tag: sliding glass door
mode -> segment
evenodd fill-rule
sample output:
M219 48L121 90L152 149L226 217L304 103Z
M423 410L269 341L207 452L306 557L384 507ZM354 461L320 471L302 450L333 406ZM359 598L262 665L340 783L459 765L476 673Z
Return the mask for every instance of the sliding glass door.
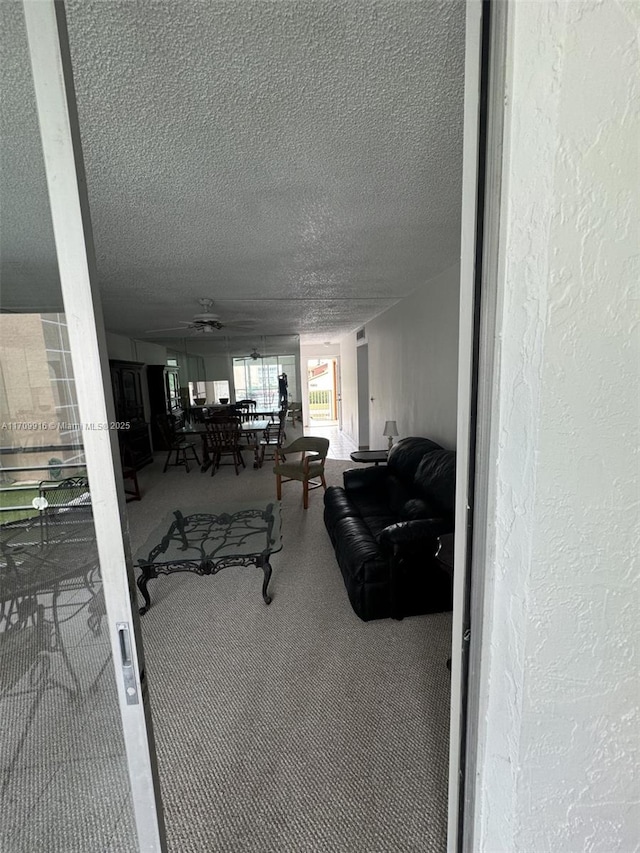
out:
M76 177L80 164L61 71L68 72L58 38L62 10L46 2L0 3L3 95L0 130L3 141L0 192L3 198L2 239L2 291L0 295L0 721L0 847L3 853L42 850L90 853L164 849L142 654L131 596L132 580L122 530L124 503L116 434L103 384L106 362L102 324L91 286L91 236Z
M233 358L233 375L236 400L247 399L256 400L258 411L276 411L280 406L280 390L279 377L286 374L288 386L288 399L292 399L292 392L297 387L296 360L295 355L282 355L264 356L260 355L256 358L249 357L243 358Z
M0 313L0 366L2 374L0 449L0 551L0 775L0 849L7 853L30 850L126 851L138 849L104 590L94 524L93 473L88 471L72 365L65 313Z

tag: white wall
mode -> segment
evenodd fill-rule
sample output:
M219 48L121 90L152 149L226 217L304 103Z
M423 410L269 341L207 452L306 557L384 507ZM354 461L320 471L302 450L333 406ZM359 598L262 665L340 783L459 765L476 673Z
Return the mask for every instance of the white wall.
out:
M373 448L386 447L388 440L382 436L385 420L396 420L401 438L408 436L426 436L448 448L455 448L456 440L458 332L460 269L457 263L430 281L365 326L369 364L369 396L374 398L370 405L369 447ZM357 445L363 443L359 434L357 383L356 333L343 339L340 346L341 366L343 430Z
M456 443L458 317L459 303L459 264L428 281L421 288L366 325L366 335L369 347L369 396L374 398L370 411L370 444L371 448L387 446L382 434L385 420L396 420L400 436L426 436L448 448L454 448Z
M341 340L340 345L340 372L342 424L342 430L353 442L357 447L358 443L358 418L357 385L356 338L355 333Z
M111 332L106 332L108 355L109 359L133 361L148 364L166 364L166 347L154 343L136 340Z
M637 36L638 4L584 0L579 3L510 2L512 34L507 72L505 151L496 363L497 396L492 419L493 449L487 463L491 479L487 552L474 836L471 849L480 853L597 853L628 853L639 849L638 714L638 398L639 378L638 305L631 296L638 283L638 89L640 77Z
M135 361L143 362L148 365L153 365L166 364L167 351L164 346L150 342L141 341L137 340L133 340L133 357Z
M204 370L207 382L226 380L229 382L229 389L230 399L233 399L233 394L234 390L233 381L232 359L228 354L220 354L204 356ZM207 401L210 403L218 403L213 394L207 393Z
M106 332L106 339L109 359L131 361L133 361L133 342L130 338L110 332Z

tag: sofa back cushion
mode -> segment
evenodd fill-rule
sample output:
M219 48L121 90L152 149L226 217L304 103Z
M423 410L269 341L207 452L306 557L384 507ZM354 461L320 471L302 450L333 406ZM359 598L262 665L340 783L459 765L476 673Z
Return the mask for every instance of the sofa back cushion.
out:
M445 517L453 516L455 509L455 472L456 456L455 452L442 449L436 449L425 454L417 468L414 481L416 493L439 510L438 515Z
M393 474L388 474L386 482L386 502L392 514L397 518L401 516L403 508L408 501L415 496L412 482L405 479L401 479Z
M431 451L442 449L440 445L426 438L420 437L408 437L402 439L389 450L387 465L388 472L402 482L405 487L413 493L414 487L414 481L417 470L424 456Z
M440 509L433 503L420 498L412 498L405 503L401 509L400 516L400 520L415 520L435 518L439 517L441 513Z

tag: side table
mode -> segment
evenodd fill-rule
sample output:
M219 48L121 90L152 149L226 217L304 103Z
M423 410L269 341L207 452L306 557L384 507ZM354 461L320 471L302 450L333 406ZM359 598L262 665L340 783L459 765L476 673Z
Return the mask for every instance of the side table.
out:
M355 462L373 464L377 466L381 463L387 463L388 450L384 449L385 450L371 450L355 451L350 454L351 460Z

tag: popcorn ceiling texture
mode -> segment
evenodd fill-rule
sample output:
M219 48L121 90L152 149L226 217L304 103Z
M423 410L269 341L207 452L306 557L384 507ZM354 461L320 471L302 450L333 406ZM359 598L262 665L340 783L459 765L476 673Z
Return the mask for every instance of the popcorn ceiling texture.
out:
M464 44L464 1L283 0L274 3L251 0L131 2L127 0L68 0L68 25L106 328L128 335L173 325L198 311L197 298L209 295L225 321L254 318L264 334L339 332L350 332L455 263L459 254ZM37 237L33 232L34 209L22 192L6 215L7 258L26 259ZM17 72L16 112L21 112L30 97L28 74ZM5 299L25 299L7 277ZM14 133L16 160L20 149L19 133ZM42 201L42 186L38 182L34 199Z
M638 709L638 390L639 368L638 311L632 295L638 281L638 121L639 112L638 6L583 0L579 3L512 3L511 57L507 77L507 132L504 167L504 279L499 297L497 366L500 386L494 413L494 455L488 465L496 474L490 511L498 523L489 538L480 728L474 851L626 853L639 850Z

